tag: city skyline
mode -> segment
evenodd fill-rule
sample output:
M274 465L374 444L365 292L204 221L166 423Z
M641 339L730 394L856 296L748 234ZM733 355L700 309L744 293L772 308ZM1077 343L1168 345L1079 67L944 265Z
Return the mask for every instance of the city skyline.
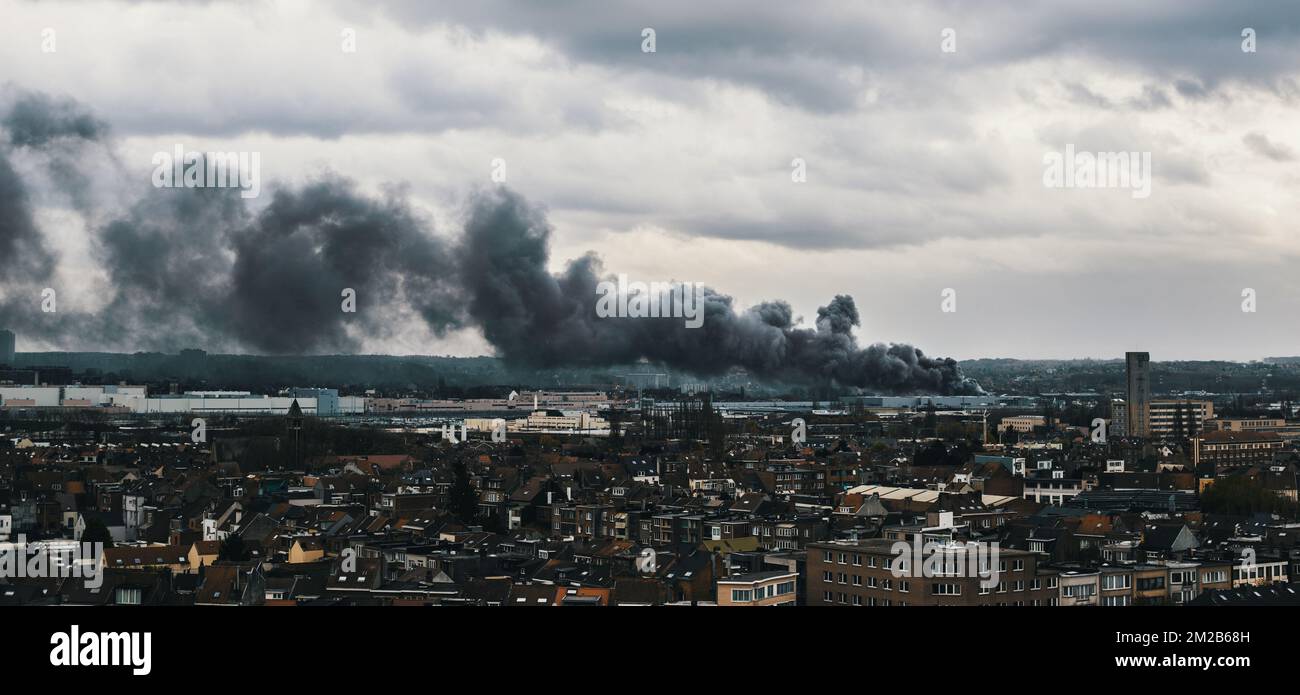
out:
M1275 652L1293 638L1281 609L1300 605L1300 238L1300 0L804 0L0 0L0 605L23 609L0 635L0 660L61 685L128 679L136 691L189 682L203 666L222 664L204 683L235 694L281 680L376 688L413 669L446 680L489 658L605 690L645 657L597 657L623 675L587 674L590 634L660 637L607 611L566 612L537 629L482 635L482 612L452 611L414 622L387 607L886 607L856 618L787 650L804 611L726 613L776 631L774 665L751 666L760 632L718 631L715 611L685 611L665 644L691 643L690 667L727 674L838 666L837 657L861 652L901 673L928 675L944 660L976 679L1029 679L1038 691L1072 681L1229 677L1239 684L1289 670ZM970 639L926 609L1020 607ZM385 645L338 658L330 636L374 635ZM563 645L568 665L510 648ZM523 612L506 611L494 625L523 625ZM39 610L114 605L114 611Z

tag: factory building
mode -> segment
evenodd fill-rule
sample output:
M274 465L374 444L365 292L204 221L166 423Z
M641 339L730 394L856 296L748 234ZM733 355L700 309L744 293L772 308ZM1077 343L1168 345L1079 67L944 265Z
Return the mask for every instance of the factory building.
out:
M147 387L122 385L90 386L73 385L69 386L0 386L0 407L9 408L31 407L46 408L64 407L69 408L79 407L118 408L137 414L201 413L222 414L287 414L293 401L297 400L304 414L325 416L363 414L366 408L366 399L362 397L341 397L334 389L291 389L288 395L276 396L257 395L247 391L198 391L175 395L148 396Z

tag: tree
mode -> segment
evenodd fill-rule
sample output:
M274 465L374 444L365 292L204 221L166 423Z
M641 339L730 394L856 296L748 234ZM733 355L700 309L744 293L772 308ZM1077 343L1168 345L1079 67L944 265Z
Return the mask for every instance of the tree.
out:
M944 419L940 423L937 429L937 436L947 441L955 441L964 439L967 434L966 429L963 424L958 421L951 419Z
M449 494L451 511L463 522L470 522L477 516L478 508L478 496L471 484L467 468L463 461L459 460L453 464L454 480Z
M504 535L508 533L505 523L500 513L494 512L485 517L483 526L486 531L500 535Z
M219 549L218 559L221 560L239 562L247 560L251 557L251 551L246 545L240 536L236 535L232 535L223 541Z
M936 410L932 402L927 408L923 421L922 430L923 435L930 436L934 436L937 422Z
M110 548L115 546L109 529L100 519L92 518L87 523L81 537L81 542L86 543L102 543L104 548Z
M1237 475L1218 479L1201 494L1201 503L1203 511L1210 513L1241 515L1252 515L1256 513L1276 513L1289 518L1294 518L1296 514L1296 503L1278 495L1267 487L1262 481L1246 475Z
M1011 427L1006 427L1001 433L1000 439L1002 444L1007 445L1014 445L1018 443L1019 439L1019 432Z
M913 459L914 465L919 466L939 466L949 464L947 447L941 442L937 441L933 441L916 452Z

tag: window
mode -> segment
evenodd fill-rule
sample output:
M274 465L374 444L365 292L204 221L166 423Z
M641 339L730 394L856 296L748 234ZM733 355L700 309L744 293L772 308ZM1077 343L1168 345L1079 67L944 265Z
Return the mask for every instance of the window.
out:
M1163 589L1165 586L1165 577L1154 577L1152 578L1145 578L1137 580L1137 589L1140 591L1147 591Z
M1048 582L1048 589L1054 589L1058 588L1058 577L1049 577Z
M1092 585L1086 584L1084 585L1073 585L1064 587L1062 592L1065 597L1085 599L1093 594L1093 589Z
M1116 590L1129 589L1131 586L1131 575L1123 575L1111 574L1103 577L1102 586L1103 590Z
M750 590L732 589L732 602L749 602L753 600L753 592Z
M1013 571L1024 571L1024 560L1014 560L1012 566Z
M795 582L790 581L788 582L782 582L776 586L776 591L777 595L783 595L790 594L795 592Z
M932 595L961 595L961 588L959 584L945 583L935 583L931 585L931 591Z

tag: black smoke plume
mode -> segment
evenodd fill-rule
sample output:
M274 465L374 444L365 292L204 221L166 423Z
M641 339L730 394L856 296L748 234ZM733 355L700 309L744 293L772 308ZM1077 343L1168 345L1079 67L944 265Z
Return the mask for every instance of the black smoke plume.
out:
M757 378L792 383L828 384L885 393L979 393L953 360L931 358L907 344L859 346L851 332L861 321L853 299L842 294L820 309L813 327L799 327L787 302L769 302L741 311L728 296L705 288L702 326L689 329L681 318L599 318L596 312L597 284L606 277L598 257L591 253L570 262L560 275L548 271L550 227L542 210L504 187L473 193L461 235L437 236L430 221L411 206L399 189L368 197L343 177L330 175L298 188L278 188L266 205L253 209L233 189L145 187L137 202L115 219L92 225L94 249L111 288L93 312L61 302L57 314L40 312L40 290L54 283L59 258L36 223L31 191L9 160L16 151L46 163L46 179L84 214L86 183L68 163L68 153L80 147L106 147L107 128L72 104L26 93L18 97L1 123L6 136L0 155L0 326L63 348L73 341L103 348L174 350L185 347L270 354L316 354L358 351L365 340L389 336L407 321L423 321L436 336L462 328L477 328L507 363L537 367L622 365L646 361L707 377L741 367ZM356 313L341 311L344 287L356 291Z

